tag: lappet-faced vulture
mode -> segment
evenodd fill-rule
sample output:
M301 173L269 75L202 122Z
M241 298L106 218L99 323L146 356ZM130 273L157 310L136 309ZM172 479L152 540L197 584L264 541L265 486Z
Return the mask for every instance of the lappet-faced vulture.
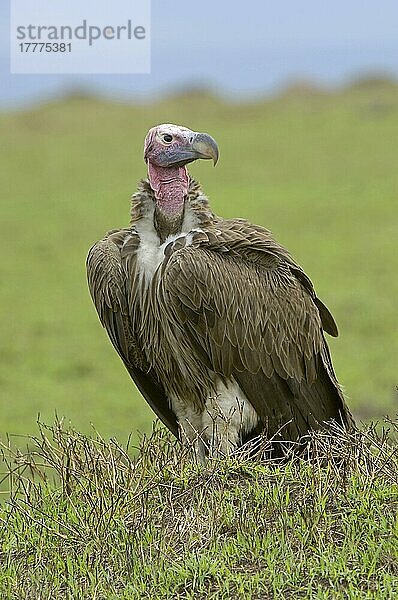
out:
M189 176L186 164L198 159L218 160L218 146L210 135L171 124L164 124L151 128L145 139L144 158L147 164L148 178L140 183L137 191L132 197L130 226L112 231L90 249L87 261L89 288L101 322L139 390L157 415L176 437L192 445L200 462L209 452L227 454L262 432L271 438L294 441L331 420L351 429L353 422L334 372L324 332L337 337L337 327L329 311L316 295L311 281L286 250L275 241L268 230L241 219L223 219L214 214L199 184Z

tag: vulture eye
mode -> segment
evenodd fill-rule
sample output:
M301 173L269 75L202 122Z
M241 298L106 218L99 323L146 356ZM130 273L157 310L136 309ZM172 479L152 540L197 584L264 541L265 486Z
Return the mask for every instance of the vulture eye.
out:
M163 140L167 143L168 143L172 142L173 138L173 136L169 134L164 134L163 136Z

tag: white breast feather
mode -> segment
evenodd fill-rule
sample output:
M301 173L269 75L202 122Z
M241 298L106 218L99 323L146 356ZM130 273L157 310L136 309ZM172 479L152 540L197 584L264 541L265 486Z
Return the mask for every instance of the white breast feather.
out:
M139 271L142 283L147 287L150 283L157 270L162 263L165 257L164 251L168 245L180 238L184 237L186 241L185 245L188 246L192 244L193 236L194 232L201 231L197 226L197 218L188 209L182 225L182 231L174 235L170 235L162 244L153 224L153 213L147 216L136 224L136 230L140 238L140 244L137 250L137 262L139 266Z

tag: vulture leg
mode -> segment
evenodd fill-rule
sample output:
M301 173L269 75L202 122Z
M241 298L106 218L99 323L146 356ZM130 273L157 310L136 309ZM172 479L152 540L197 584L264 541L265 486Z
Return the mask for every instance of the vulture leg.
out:
M184 447L191 452L195 462L204 465L206 461L206 449L203 436L202 414L188 403L182 402L178 397L173 397L171 402L174 413L178 415L179 430L180 434L179 437Z
M257 414L237 384L233 382L226 386L220 382L217 387L217 395L209 398L206 403L205 409L203 413L203 434L208 450L208 455L217 457L228 456L241 444L242 432L251 431L258 421Z

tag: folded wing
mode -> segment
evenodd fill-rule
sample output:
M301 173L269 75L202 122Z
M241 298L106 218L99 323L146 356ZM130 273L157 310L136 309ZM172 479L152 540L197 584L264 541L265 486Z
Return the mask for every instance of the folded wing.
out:
M316 297L310 280L284 249L275 242L267 231L239 220L219 222L214 232L199 233L200 244L193 243L172 253L163 268L162 281L162 292L169 319L184 330L190 341L192 352L223 380L235 379L261 418L263 428L272 436L285 425L283 435L293 440L332 418L349 427L352 421L334 372L323 333L324 329L337 336L337 327L329 311Z
M120 230L110 234L91 248L87 260L87 272L89 289L101 322L107 332L112 343L122 360L140 392L157 415L176 437L178 437L178 426L175 414L170 407L162 383L158 381L154 373L146 362L145 357L135 337L134 327L129 312L126 284L137 285L137 279L134 275L135 240L130 230ZM126 259L122 261L121 252L123 246L127 246ZM139 320L139 315L135 314L136 319ZM137 305L134 310L139 310Z

